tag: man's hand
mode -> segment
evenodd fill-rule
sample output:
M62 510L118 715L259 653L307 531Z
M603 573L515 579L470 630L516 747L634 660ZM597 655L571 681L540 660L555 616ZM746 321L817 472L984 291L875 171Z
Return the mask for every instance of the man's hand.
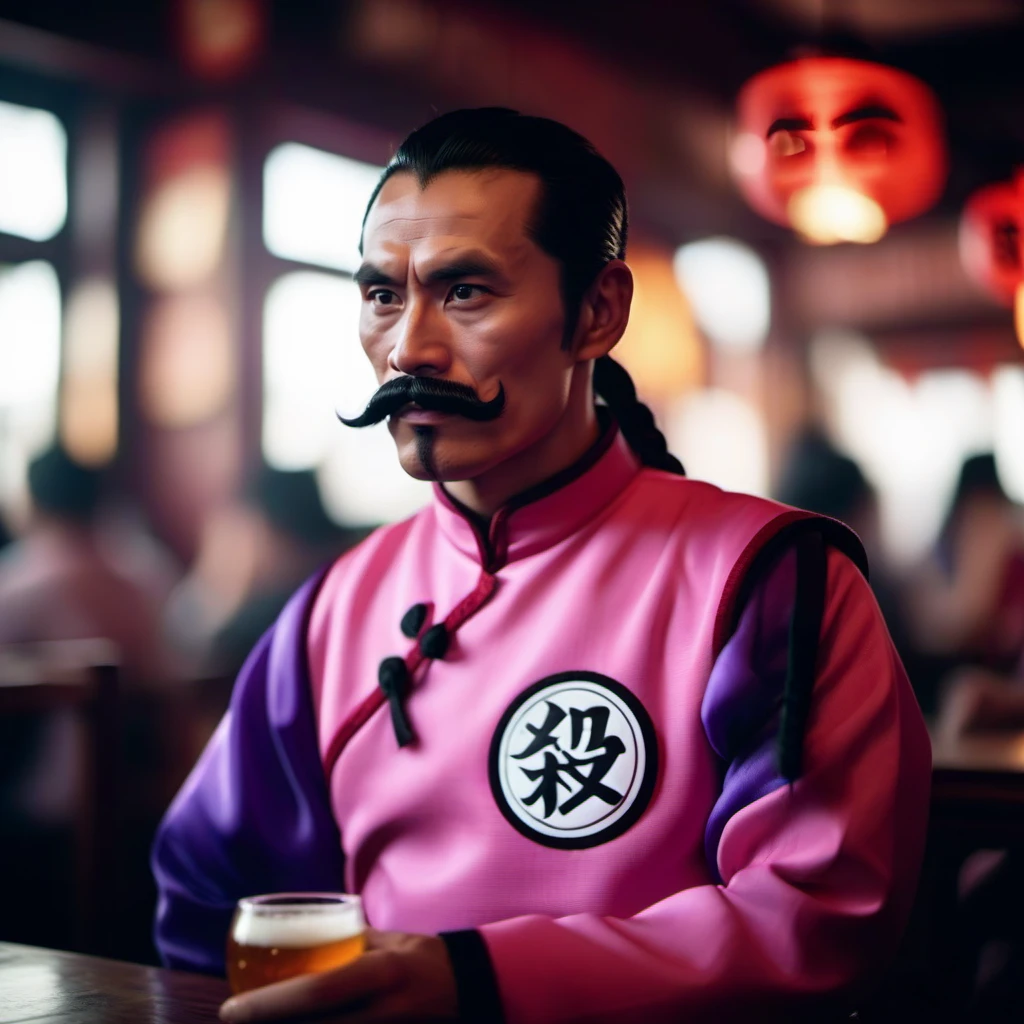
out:
M345 1024L369 1024L373 1022L456 1022L458 1017L455 980L445 944L441 938L395 932L383 932L369 929L367 933L367 951L357 960L341 968L319 974L307 975L272 984L231 998L222 1005L219 1017L230 1024L308 1017Z

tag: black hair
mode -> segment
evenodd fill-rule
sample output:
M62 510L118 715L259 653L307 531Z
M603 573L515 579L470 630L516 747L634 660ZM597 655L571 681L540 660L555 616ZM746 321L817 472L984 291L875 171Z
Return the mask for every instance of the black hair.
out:
M247 495L263 513L271 524L288 536L312 545L338 543L345 533L328 515L323 505L315 473L311 470L282 470L262 463L246 489Z
M86 467L77 462L60 446L53 446L32 461L28 470L28 483L30 495L36 507L43 512L80 523L92 522L101 496L102 475L100 471Z
M981 497L988 497L1010 504L1011 500L1003 487L999 477L995 455L991 452L982 452L966 458L961 465L955 490L947 508L935 547L940 562L949 571L953 570L957 535L965 508L972 500Z
M584 295L606 263L625 258L628 229L628 213L624 185L618 173L588 140L563 124L547 118L525 115L507 108L491 107L459 110L444 114L408 135L391 159L368 203L367 215L387 179L399 172L414 173L422 188L444 171L459 170L507 169L533 174L541 180L542 194L529 232L534 241L560 264L560 283L565 315L564 346L571 345ZM606 355L595 362L594 388L616 418L627 442L644 465L682 474L682 464L670 454L649 410L639 401L627 370Z
M849 523L874 496L874 492L857 463L836 449L819 429L809 429L798 435L787 450L775 496L784 503Z

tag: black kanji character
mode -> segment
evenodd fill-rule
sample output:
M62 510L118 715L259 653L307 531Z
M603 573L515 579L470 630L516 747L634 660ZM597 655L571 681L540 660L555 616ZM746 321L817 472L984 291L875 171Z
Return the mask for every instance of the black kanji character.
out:
M539 727L527 724L526 728L535 737L521 753L511 755L515 759L525 759L535 754L550 745L560 750L558 740L553 734L554 730L566 716L566 712L550 701L546 701L547 715L544 723Z
M537 788L521 802L528 806L543 798L543 817L548 818L556 809L566 815L593 797L613 806L622 801L623 795L601 781L625 751L624 742L616 735L606 735L610 713L608 708L598 706L584 710L574 708L570 710L571 748L575 750L582 745L585 721L590 721L590 732L584 753L597 752L594 757L576 757L562 750L553 734L554 730L566 716L566 712L548 700L546 721L539 727L527 725L534 738L523 752L512 757L524 759L538 753L549 745L564 756L562 761L550 750L545 750L543 767L536 769L521 769L531 782L540 780ZM562 774L579 784L579 789L558 807L558 787L572 789Z
M548 751L544 755L544 767L536 770L523 769L525 775L532 781L540 780L539 784L532 794L522 800L523 805L530 806L542 797L544 804L543 818L548 818L556 809L558 797L557 788L560 785L567 789L572 788L559 777L561 771L565 769L559 763L555 755Z

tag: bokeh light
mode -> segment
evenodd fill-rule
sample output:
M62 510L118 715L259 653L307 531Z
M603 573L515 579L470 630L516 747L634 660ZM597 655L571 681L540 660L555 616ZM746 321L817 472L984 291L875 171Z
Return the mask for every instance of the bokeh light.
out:
M851 188L837 185L815 185L795 192L789 203L788 210L793 228L807 241L813 244L828 245L844 242L870 244L878 241L885 235L888 225L884 210L875 200Z
M628 262L633 273L634 290L628 326L613 354L629 371L641 395L648 400L658 401L674 398L700 384L704 369L704 352L691 309L679 286L674 272L671 251L654 246L631 242Z
M376 377L358 342L360 294L352 280L310 271L298 271L279 278L269 289L264 310L264 406L262 443L264 456L270 464L285 469L318 468L324 504L335 519L348 524L370 524L398 519L416 510L429 499L430 486L406 475L399 465L393 441L384 423L358 431L343 426L336 417L339 409L348 414L361 410L377 387Z
M276 147L268 156L264 168L264 202L263 233L266 246L273 254L288 259L351 272L357 269L361 261L358 247L366 205L381 174L382 168L296 143L289 142Z
M232 184L224 167L198 165L163 179L147 197L140 214L136 259L139 276L151 288L163 290L180 290L200 284L212 275L222 259L228 228Z
M233 394L236 380L234 347L230 321L222 303L212 296L197 294L166 298L153 305L144 325L140 375L140 402L143 412L151 422L162 427L177 429L193 426L208 420L224 409Z
M822 332L812 341L812 371L825 400L831 431L837 443L857 460L878 491L884 544L893 561L905 565L923 556L937 536L964 458L993 447L995 441L991 390L986 379L976 372L957 368L929 370L909 381L883 363L865 337L846 332Z
M769 468L767 434L763 417L754 406L738 394L721 388L707 388L695 392L679 400L669 412L665 422L665 432L669 447L682 461L688 476L715 484L727 490L767 495L769 485Z
M55 433L61 350L61 289L54 266L44 261L31 261L13 266L0 267L0 437L0 502L10 506L23 498L27 461L51 441Z
M44 241L56 235L64 225L67 214L67 134L61 121L51 112L0 101L0 231L37 241Z
M92 278L82 282L69 295L65 320L64 365L61 386L60 437L64 446L75 459L86 465L101 465L110 461L116 453L118 426L118 356L119 310L117 292L112 282L104 278Z
M712 344L725 351L755 352L764 344L770 327L771 295L769 276L764 262L749 246L728 237L714 237L682 246L677 250L674 261L675 270L682 288L691 303L698 325Z

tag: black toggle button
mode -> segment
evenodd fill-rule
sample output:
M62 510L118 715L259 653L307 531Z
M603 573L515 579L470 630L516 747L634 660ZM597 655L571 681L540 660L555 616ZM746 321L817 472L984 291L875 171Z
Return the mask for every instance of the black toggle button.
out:
M424 603L416 603L406 612L401 621L401 630L404 636L415 639L419 634L426 619L428 611L428 606Z
M379 685L388 700L396 739L400 748L414 742L415 736L405 711L402 700L408 688L410 676L403 658L392 656L383 660L380 664L378 672Z
M420 641L420 650L425 657L433 659L443 659L448 649L450 641L450 636L443 623L437 623L425 632Z

